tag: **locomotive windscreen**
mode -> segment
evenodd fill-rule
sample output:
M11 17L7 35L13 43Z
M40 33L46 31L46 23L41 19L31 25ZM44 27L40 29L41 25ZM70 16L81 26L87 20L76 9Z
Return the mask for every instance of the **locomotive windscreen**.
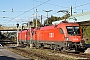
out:
M67 27L67 31L69 35L80 35L80 30L79 26L67 26L66 29Z

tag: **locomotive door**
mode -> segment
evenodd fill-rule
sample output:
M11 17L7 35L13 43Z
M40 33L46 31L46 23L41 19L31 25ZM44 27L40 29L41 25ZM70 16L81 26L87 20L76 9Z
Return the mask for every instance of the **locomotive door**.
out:
M65 38L64 32L62 28L59 29L60 33L59 38L62 42L63 40L64 42Z
M27 29L26 36L26 42L28 42L28 38L29 34Z
M37 32L35 30L35 40L37 40Z

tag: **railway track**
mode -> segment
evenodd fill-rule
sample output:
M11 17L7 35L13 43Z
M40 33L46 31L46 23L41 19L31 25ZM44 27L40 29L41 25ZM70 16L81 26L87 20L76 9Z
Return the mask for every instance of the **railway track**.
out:
M34 58L40 60L64 60L68 59L66 60L73 59L77 59L75 60L82 59L90 59L90 54L80 53L81 54L72 53L62 52L54 50L46 49L41 49L43 48L39 49L34 48L32 49L28 48L14 47L8 47L10 48L6 48L16 53L28 58L33 59ZM7 40L4 40L0 42L0 43L5 45L10 44L15 44L11 41Z
M34 48L32 49L28 48L16 47L8 47L10 48L6 48L16 53L28 58L32 59L35 58L33 59L44 60L64 60L68 59L66 60L73 59L77 59L75 60L82 59L90 59L90 54L81 53L79 54L72 53L62 52L54 50L46 49L41 49L43 48L39 49ZM13 42L6 40L2 41L1 42L1 43L5 45L9 44L13 44ZM5 43L3 43L3 42L4 42Z
M30 49L26 50L28 49L16 48L11 48L15 50L11 50L16 53L18 52L19 54L24 56L25 54L25 57L32 58L40 60L59 60L62 59L58 56L49 55L47 52L48 51L43 51L38 49L39 50L35 49ZM46 52L46 54L44 53Z
M63 52L63 53L59 51L56 51L48 49L38 49L32 48L34 49L24 48L19 47L16 47L12 48L8 48L8 49L13 51L14 52L26 57L34 59L33 58L40 60L67 60L65 59L70 60L70 59L77 60L81 59L79 60L84 59L88 59L89 60L90 58L90 54L86 54L82 53L78 54L72 53Z

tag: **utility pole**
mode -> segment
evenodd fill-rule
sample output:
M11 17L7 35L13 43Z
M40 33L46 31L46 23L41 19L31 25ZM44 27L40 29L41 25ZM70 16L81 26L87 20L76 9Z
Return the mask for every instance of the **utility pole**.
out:
M42 24L42 14L41 16L41 26Z
M48 12L51 12L53 10L42 10L47 13L47 25L48 23Z
M72 16L72 5L70 8L70 16Z
M34 14L32 14L33 16L32 15L33 19L33 28L35 26L34 23Z
M82 12L83 14L83 9Z
M31 30L32 22L30 21L28 21L28 27L30 30L30 48L34 47L33 46L32 41L32 28Z
M36 10L36 29L37 27L37 8Z
M17 46L19 46L18 36L19 28L19 24L17 22L16 26L17 24Z

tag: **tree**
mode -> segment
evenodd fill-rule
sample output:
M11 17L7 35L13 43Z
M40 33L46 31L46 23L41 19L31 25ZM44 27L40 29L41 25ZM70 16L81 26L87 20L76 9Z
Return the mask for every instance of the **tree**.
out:
M51 25L53 21L57 21L69 18L70 16L70 14L67 14L61 17L52 16L49 18L44 21L44 24L47 24L47 20L48 20L48 25Z
M2 26L0 23L0 28Z
M53 16L51 16L51 17L47 19L44 21L44 25L47 24L47 20L48 22L48 24L51 25L52 21L55 20Z
M40 21L41 20L37 19L37 26L40 27L41 25ZM33 20L34 26L35 28L36 26L36 19Z
M60 17L52 16L51 17L45 20L44 23L45 24L46 24L48 19L48 25L51 25L53 21L57 21L62 19Z
M66 19L70 17L70 14L67 14L63 16L62 15L61 20Z

